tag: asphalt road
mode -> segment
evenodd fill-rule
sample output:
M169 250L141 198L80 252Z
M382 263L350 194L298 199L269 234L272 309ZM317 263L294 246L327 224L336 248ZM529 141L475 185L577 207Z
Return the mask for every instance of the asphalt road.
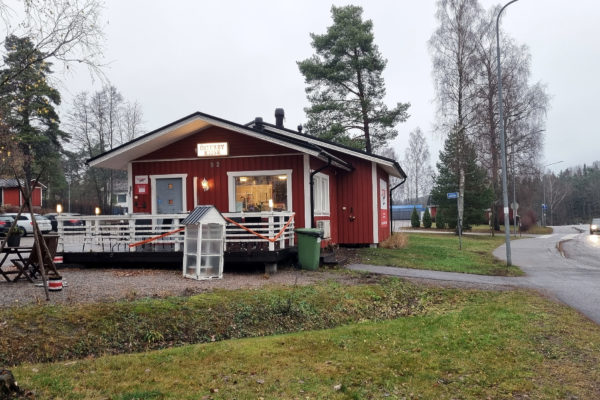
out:
M558 299L581 312L600 325L600 242L599 237L589 235L588 226L579 226L565 226L553 227L554 233L550 235L543 235L535 238L518 240L511 243L513 264L520 266L527 275L525 278L527 286L550 292ZM504 245L494 251L495 256L502 259L506 259L506 250ZM556 246L562 242L563 256Z
M600 325L600 236L589 235L588 226L566 226L554 227L554 234L543 235L511 242L513 264L519 266L527 275L523 277L496 277L466 274L376 266L357 264L348 266L349 269L360 270L383 274L423 279L463 282L487 286L511 286L533 288L554 297L584 314ZM506 260L506 250L504 245L494 251L494 256ZM562 254L558 248L558 243L562 243Z

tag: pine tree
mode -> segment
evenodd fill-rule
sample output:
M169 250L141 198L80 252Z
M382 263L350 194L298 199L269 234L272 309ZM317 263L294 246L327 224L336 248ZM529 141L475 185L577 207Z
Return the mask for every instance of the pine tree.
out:
M447 137L442 151L440 151L439 161L437 165L438 172L432 194L432 202L438 206L438 213L435 219L439 218L439 213L443 212L444 220L450 228L455 228L457 224L457 199L447 199L447 193L456 192L459 184L459 162L463 166L465 173L465 183L463 229L469 229L471 224L482 223L484 218L484 211L489 205L493 197L493 193L486 180L486 171L476 164L476 155L473 145L456 131L452 131ZM461 155L458 154L459 144L462 140Z
M369 153L382 146L397 136L396 125L408 118L409 103L398 103L393 109L389 109L383 102L385 95L385 86L382 73L387 63L374 43L373 24L370 20L362 21L362 7L349 5L342 7L333 6L331 10L333 23L323 35L311 34L312 46L316 52L311 58L298 62L299 69L304 76L307 84L306 93L311 106L305 109L309 120L306 127L310 134L357 148L365 149Z
M426 208L423 217L423 226L426 228L431 228L432 224L432 220L431 215L428 208Z
M413 228L417 228L420 227L420 220L416 207L414 207L411 216L411 225Z
M59 117L54 107L60 104L60 93L48 83L47 78L51 72L50 65L35 47L29 39L10 36L4 41L7 53L4 59L6 68L0 71L0 80L4 76L13 75L15 70L22 71L0 88L0 114L3 121L8 127L11 135L15 138L26 161L23 166L25 178L29 182L32 178L32 172L34 168L39 170L57 167L61 147L60 140L67 138L66 134L59 129Z
M444 216L443 211L444 210L438 207L435 219L436 227L438 229L444 229L446 225Z

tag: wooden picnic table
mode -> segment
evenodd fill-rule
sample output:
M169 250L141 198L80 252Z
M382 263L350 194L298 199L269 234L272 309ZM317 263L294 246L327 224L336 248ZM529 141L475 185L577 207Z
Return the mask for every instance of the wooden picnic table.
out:
M0 262L0 273L8 282L15 282L22 276L29 280L30 282L34 282L28 271L30 264L28 260L22 257L25 254L30 254L33 250L33 246L17 247L10 247L6 246L2 251L2 258ZM4 264L11 253L17 256L20 262L15 264L9 261L6 266ZM12 279L10 279L10 275L17 275ZM10 270L7 270L7 267L14 267Z

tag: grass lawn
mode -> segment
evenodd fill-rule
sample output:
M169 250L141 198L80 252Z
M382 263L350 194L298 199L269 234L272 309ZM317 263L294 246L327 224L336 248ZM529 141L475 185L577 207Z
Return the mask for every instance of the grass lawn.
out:
M355 323L331 329L209 343L127 355L107 356L46 364L24 364L11 368L21 386L34 391L37 398L130 400L137 399L476 399L526 398L547 399L585 399L600 398L600 330L598 326L564 306L550 302L531 292L523 291L499 292L464 291L445 289L421 289L437 300L428 303L427 312L391 320ZM344 287L336 291L341 298L348 295ZM373 295L372 305L380 301Z
M408 240L406 247L399 249L371 248L361 249L362 263L410 268L489 275L519 276L524 274L517 266L507 267L505 263L493 257L492 251L505 242L504 236L463 236L462 243L462 250L459 250L459 239L456 235L434 234L412 234L407 234Z

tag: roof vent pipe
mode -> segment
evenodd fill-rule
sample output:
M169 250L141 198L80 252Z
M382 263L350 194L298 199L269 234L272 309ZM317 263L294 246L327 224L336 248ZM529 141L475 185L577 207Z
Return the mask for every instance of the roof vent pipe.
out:
M260 130L261 132L264 128L263 121L262 117L256 117L254 123L254 128Z
M284 127L283 122L285 113L283 108L276 108L275 111L276 128L283 129Z
M302 134L303 127L301 124L297 126L298 133L301 134Z

